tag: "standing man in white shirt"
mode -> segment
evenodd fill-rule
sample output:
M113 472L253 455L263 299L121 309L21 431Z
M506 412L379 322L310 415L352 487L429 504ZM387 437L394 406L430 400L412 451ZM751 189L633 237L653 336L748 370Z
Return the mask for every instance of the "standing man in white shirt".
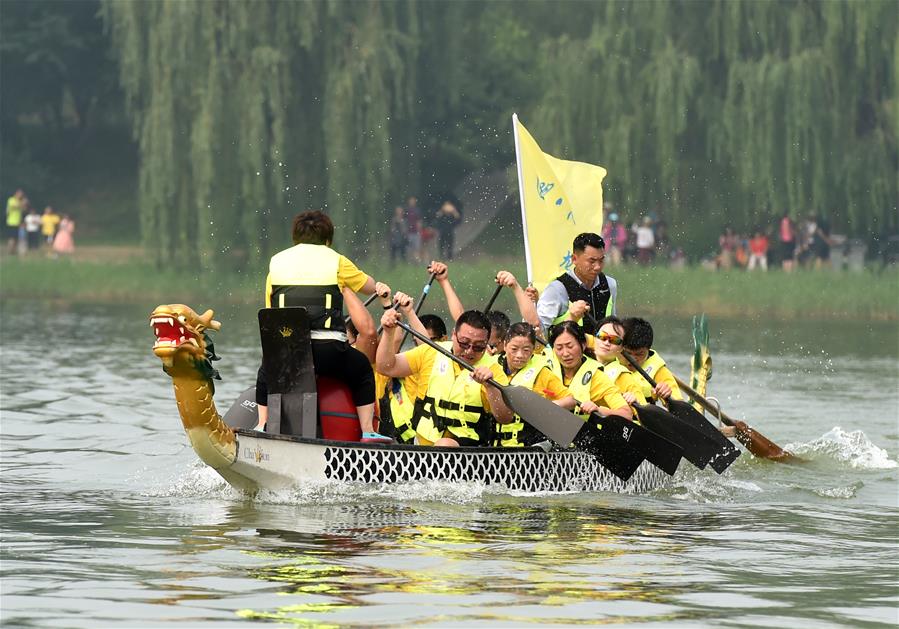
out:
M549 283L537 303L538 316L543 327L548 331L553 325L569 319L584 325L585 332L595 334L592 323L584 320L584 314L588 312L596 319L616 314L617 292L617 281L603 273L605 258L605 243L599 234L587 232L578 235L573 241L571 267L568 271Z

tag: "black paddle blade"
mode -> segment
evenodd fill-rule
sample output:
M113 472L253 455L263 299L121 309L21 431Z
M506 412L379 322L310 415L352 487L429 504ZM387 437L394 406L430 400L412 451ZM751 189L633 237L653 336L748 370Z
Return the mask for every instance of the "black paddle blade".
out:
M599 419L604 429L609 428L613 430L629 433L628 441L632 447L651 463L669 475L673 475L676 471L683 454L683 449L671 441L649 430L644 426L615 415L610 415Z
M720 447L719 453L709 461L709 465L719 474L728 468L740 455L740 450L700 413L689 403L677 400L669 400L669 411L679 419L710 439Z
M519 386L512 385L499 387L505 403L527 423L561 446L567 447L573 442L575 437L584 425L583 420L529 389Z
M634 433L605 423L604 418L598 418L604 423L600 424L596 421L598 417L594 415L584 424L574 440L574 444L578 449L594 455L599 463L623 481L627 481L642 463L645 458L628 442Z
M649 404L636 406L641 424L651 431L674 443L682 449L683 457L699 469L704 469L715 456L719 454L720 446L707 437L662 408Z

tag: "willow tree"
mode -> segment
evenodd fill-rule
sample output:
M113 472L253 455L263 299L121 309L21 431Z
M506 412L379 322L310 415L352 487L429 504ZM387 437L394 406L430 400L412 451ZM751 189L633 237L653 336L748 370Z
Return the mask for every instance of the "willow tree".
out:
M364 251L369 235L383 235L385 207L408 191L434 197L479 167L502 168L513 160L509 115L516 110L546 149L565 157L606 164L608 196L630 211L666 207L669 219L698 239L727 219L747 228L759 210L819 211L858 231L896 227L899 109L897 98L897 11L890 0L829 3L673 0L668 2L504 2L330 1L103 0L103 9L140 151L139 202L143 240L160 262L211 264L233 254L257 262L288 243L288 217L307 207L324 207L336 221L340 247Z
M899 102L896 97L899 20L895 2L736 2L721 0L699 3L679 0L653 3L609 3L600 10L588 37L560 37L544 42L542 75L549 82L536 113L533 129L551 140L546 148L608 165L611 196L631 212L661 207L683 233L701 234L728 221L749 228L764 212L800 214L815 212L830 216L839 227L855 234L897 228Z
M415 2L244 2L184 1L140 2L106 0L102 10L114 46L140 152L139 203L143 241L161 262L199 262L206 267L231 250L241 251L253 263L289 241L287 217L305 207L325 207L333 214L349 246L360 246L392 181L391 129L411 116L414 73L407 70L407 59L414 59L417 23Z

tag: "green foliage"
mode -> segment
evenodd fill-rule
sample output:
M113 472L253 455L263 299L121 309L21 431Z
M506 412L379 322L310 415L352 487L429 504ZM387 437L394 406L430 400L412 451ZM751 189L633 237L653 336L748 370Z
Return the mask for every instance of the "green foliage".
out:
M324 206L336 220L339 247L357 254L381 249L387 208L409 192L434 201L475 168L501 168L513 160L509 115L516 110L546 150L562 157L598 163L608 167L607 197L630 217L658 207L680 245L698 254L726 222L745 229L786 211L795 216L815 211L829 217L835 229L856 235L897 229L899 15L892 0L813 2L729 0L648 2L417 2L413 0L341 2L260 0L253 2L103 0L102 6L141 155L139 201L143 239L159 263L197 264L210 270L223 255L258 264L284 241L289 218L299 210Z
M17 187L33 190L42 190L57 183L60 178L51 165L76 159L97 136L96 132L116 119L115 112L122 107L117 93L113 61L109 58L101 22L95 18L99 7L99 0L61 1L4 0L0 9L0 83L3 87L3 97L0 109L0 188L8 195Z

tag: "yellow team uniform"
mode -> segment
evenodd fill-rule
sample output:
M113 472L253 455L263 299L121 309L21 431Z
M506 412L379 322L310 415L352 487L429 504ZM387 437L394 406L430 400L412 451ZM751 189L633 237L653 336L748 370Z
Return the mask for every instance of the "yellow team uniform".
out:
M422 345L404 353L416 385L406 390L416 398L412 421L417 433L418 442L423 445L431 445L441 437L455 438L461 445L485 445L492 429L493 418L490 414L489 402L483 387L472 379L466 370L428 345ZM491 368L496 379L502 376L502 369L486 352L474 366L487 366ZM451 351L452 342L442 342L441 346Z
M631 393L636 397L635 404L646 404L647 402L640 383L642 377L629 371L625 365L621 363L617 358L605 364L601 367L603 371L615 384L620 391L626 393Z
M672 372L668 369L664 360L660 355L653 350L650 350L648 357L640 367L658 383L667 383L672 389L671 399L678 400L683 399L676 381ZM653 387L639 374L634 373L634 378L637 380L643 394L648 402L654 403L658 400L653 394Z
M568 387L575 399L582 402L588 400L611 409L621 408L627 405L618 388L603 371L599 363L594 359L584 356L582 364L570 379L565 379L561 365L556 357L549 360L547 365L553 372Z
M571 394L560 378L548 368L547 360L544 354L534 354L524 367L511 376L505 373L505 356L496 357L502 372L501 377L495 378L502 384L510 384L531 389L545 398L553 401L567 397ZM512 422L505 424L497 424L497 437L494 445L504 447L521 447L531 441L536 432L516 414Z

